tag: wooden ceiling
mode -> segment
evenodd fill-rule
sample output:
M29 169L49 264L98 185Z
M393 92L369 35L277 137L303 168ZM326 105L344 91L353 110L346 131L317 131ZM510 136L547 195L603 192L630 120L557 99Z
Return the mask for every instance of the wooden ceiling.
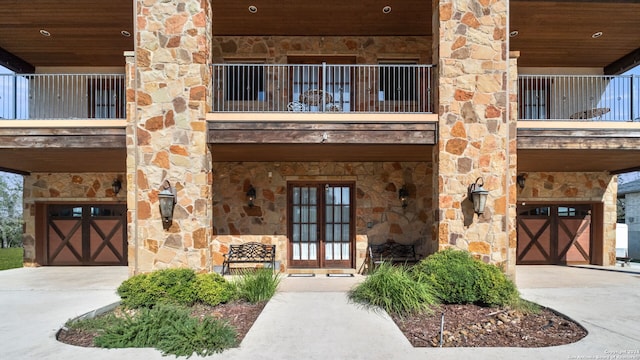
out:
M123 51L133 50L133 37L125 37L120 32L124 30L133 34L133 0L86 0L80 1L58 0L7 0L0 7L0 49L0 62L17 67L19 58L34 66L124 66ZM530 67L610 67L614 72L623 68L616 61L635 51L640 61L640 0L537 0L510 0L510 30L518 30L518 35L510 39L510 49L522 52L519 65ZM255 0L239 1L213 0L214 35L324 35L363 35L367 36L390 35L432 36L431 2L422 0L385 1L377 0L346 1L340 0L305 1L295 0ZM248 11L249 5L255 5L258 10L254 15ZM385 5L391 5L391 12L385 15L382 10ZM41 29L49 31L52 36L46 37L40 34ZM604 33L595 40L590 36L599 31Z

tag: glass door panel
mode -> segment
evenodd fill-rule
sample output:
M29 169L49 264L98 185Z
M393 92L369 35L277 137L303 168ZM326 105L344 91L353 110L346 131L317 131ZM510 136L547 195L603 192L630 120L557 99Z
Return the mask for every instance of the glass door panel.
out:
M290 261L292 267L353 267L353 243L354 239L353 222L353 184L289 184L289 237Z

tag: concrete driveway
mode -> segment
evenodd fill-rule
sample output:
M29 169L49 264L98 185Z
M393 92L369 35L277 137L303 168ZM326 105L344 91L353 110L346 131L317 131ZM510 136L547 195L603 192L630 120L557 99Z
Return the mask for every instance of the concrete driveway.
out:
M277 295L266 307L240 347L208 358L215 359L460 359L640 359L640 274L633 268L598 269L552 266L518 266L517 283L524 298L555 309L580 322L590 332L586 338L574 344L545 348L412 348L386 314L372 313L348 303L345 291L362 279L355 278L285 278ZM0 359L167 359L154 349L122 349L112 350L81 348L58 343L55 339L55 332L68 319L117 301L115 289L127 276L127 267L46 267L0 271Z

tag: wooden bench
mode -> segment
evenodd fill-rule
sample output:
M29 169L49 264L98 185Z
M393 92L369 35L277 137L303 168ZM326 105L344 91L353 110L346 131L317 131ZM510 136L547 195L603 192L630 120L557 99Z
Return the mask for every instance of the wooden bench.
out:
M373 270L378 265L383 262L387 262L391 264L399 264L414 265L418 260L415 250L415 244L401 244L394 241L388 241L381 244L369 244L368 249L368 260L369 270Z
M224 258L222 272L222 276L226 273L230 273L230 265L244 263L269 264L273 270L275 267L275 257L276 245L271 245L254 242L235 245L231 245L228 253L224 254Z

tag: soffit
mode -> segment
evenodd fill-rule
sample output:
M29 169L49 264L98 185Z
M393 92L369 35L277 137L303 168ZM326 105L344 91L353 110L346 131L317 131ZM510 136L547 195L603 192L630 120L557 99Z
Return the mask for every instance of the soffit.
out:
M58 0L31 0L27 1L12 1L0 9L0 47L36 66L124 66L123 52L134 48L133 37L123 37L120 32L126 30L133 34L133 0L88 0L80 1ZM519 65L530 67L604 67L637 49L640 44L640 2L631 0L598 1L584 0L580 1L510 0L511 30L518 30L519 35L510 39L510 50L520 51ZM293 0L258 0L249 2L227 1L212 1L213 20L213 33L217 35L368 36L393 35L432 36L432 8L430 0L406 0L398 3L378 0L346 1L342 0L305 1ZM249 5L257 5L258 13L252 14L247 10ZM39 32L40 28L48 30L52 35L44 38ZM595 31L603 31L603 36L597 39L590 38ZM382 9L386 4L392 7L390 14L383 14Z

